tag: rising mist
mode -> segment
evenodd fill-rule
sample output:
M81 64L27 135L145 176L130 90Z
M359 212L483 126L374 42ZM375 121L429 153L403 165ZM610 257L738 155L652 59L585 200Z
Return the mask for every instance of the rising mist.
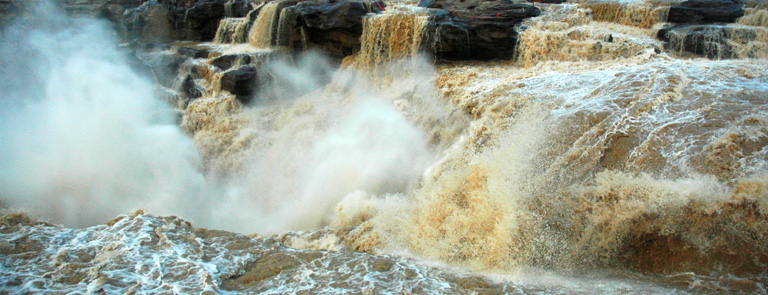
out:
M244 119L232 132L260 144L244 145L239 165L244 168L224 178L206 177L198 147L201 143L200 134L194 141L176 125L173 112L149 77L141 74L131 65L128 53L118 46L118 37L105 21L68 17L56 5L46 4L36 10L33 17L21 20L9 27L2 40L2 116L0 123L0 141L3 147L0 157L0 196L7 207L24 209L49 221L80 227L97 224L137 209L160 215L178 215L200 225L247 232L313 229L328 223L338 202L349 194L362 191L372 194L402 193L416 185L422 172L434 158L428 149L426 135L398 111L393 102L379 97L374 89L349 73L337 73L318 55L308 55L291 64L277 62L269 66L280 84L256 95L279 99L283 93L286 100L250 107L239 107L240 112L229 114ZM285 113L280 126L262 124L255 118L269 112L294 111L302 106L311 106L311 112ZM344 91L305 94L329 82L327 78L334 75ZM202 97L201 103L213 97Z

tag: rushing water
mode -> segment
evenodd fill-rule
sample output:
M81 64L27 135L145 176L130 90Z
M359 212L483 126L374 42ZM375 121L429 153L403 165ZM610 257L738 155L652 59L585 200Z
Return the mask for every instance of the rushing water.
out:
M27 215L9 210L0 221L3 291L211 292L318 293L631 293L722 292L765 293L768 280L768 57L764 5L751 1L744 17L728 28L755 33L732 38L733 59L712 60L689 54L655 39L672 1L583 1L559 5L541 5L544 15L526 21L515 61L433 63L418 54L427 19L424 9L392 2L385 13L365 18L361 52L344 60L341 70L310 52L289 63L278 59L264 65L280 84L256 94L255 104L246 106L220 87L223 71L212 65L216 56L232 54L262 56L279 52L280 8L277 2L262 6L250 29L246 19L223 19L214 44L198 44L212 51L211 57L186 61L182 71L201 73L196 81L205 88L200 98L174 104L182 114L180 127L173 125L173 110L161 103L149 80L129 67L113 33L103 23L60 16L50 7L46 19L18 23L3 33L0 126L0 196L4 205L80 230L29 221ZM176 217L158 218L138 212L98 225L140 207L154 215L177 215L197 226L271 235L242 235L194 228ZM240 58L236 66L255 62Z

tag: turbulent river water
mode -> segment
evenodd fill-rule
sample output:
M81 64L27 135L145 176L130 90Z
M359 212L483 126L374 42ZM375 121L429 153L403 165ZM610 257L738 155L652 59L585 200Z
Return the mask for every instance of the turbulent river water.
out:
M768 275L768 27L766 7L756 1L736 23L722 26L753 33L729 39L730 57L694 55L656 38L671 1L616 0L537 4L543 15L524 21L515 60L482 62L436 62L419 52L428 14L413 4L393 2L384 13L365 17L360 52L344 59L340 68L317 54L305 53L288 63L278 60L265 65L281 84L256 93L252 103L246 105L221 87L222 72L211 64L214 57L229 54L269 55L277 50L270 41L280 32L277 2L264 6L250 29L244 19L223 19L214 42L194 45L212 52L210 58L189 59L180 70L200 73L196 83L203 86L200 99L167 101L150 77L138 73L107 22L66 16L52 5L42 5L37 16L16 23L2 31L0 49L0 201L5 208L0 219L0 291L8 293L284 293L417 294L767 293Z

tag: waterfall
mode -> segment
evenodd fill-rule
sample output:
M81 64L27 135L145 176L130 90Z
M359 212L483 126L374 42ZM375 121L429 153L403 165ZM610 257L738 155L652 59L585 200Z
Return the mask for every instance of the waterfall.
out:
M214 43L225 44L230 44L245 43L247 37L246 33L246 29L249 25L246 18L225 18L221 20L214 39Z
M276 24L279 19L279 12L280 2L276 1L267 4L262 8L251 29L248 35L248 42L253 46L257 48L268 48L274 45L275 32L277 28Z
M363 32L361 38L361 49L355 58L355 63L360 66L380 65L390 63L402 59L415 56L421 49L428 18L426 11L414 8L395 6L380 14L367 16L363 23Z

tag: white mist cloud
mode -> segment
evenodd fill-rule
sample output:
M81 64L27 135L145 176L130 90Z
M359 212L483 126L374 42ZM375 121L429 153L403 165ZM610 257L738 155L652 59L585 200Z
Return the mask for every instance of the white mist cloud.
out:
M377 97L357 95L349 97L339 96L308 95L286 105L272 106L254 110L254 116L260 116L266 113L277 113L287 121L279 127L254 124L248 131L256 133L267 143L253 146L248 152L251 156L244 175L228 186L229 201L220 208L218 214L240 222L233 223L236 230L243 231L248 229L271 233L289 230L308 230L317 228L328 224L337 204L349 194L358 191L363 191L371 195L378 196L390 193L405 193L419 182L420 176L433 159L427 145L426 136L389 103ZM311 101L313 112L294 114L295 109Z
M249 227L265 234L289 230L311 230L329 224L334 214L334 208L349 194L360 191L373 196L392 194L404 194L417 185L423 172L435 158L429 148L427 135L402 111L394 98L388 97L389 92L369 82L367 77L354 71L341 70L334 72L319 55L311 53L298 58L297 64L275 63L270 65L281 93L292 94L304 92L325 83L329 77L333 77L331 84L319 90L294 98L290 95L272 104L260 104L240 114L252 122L240 132L242 136L251 138L250 145L244 153L248 159L242 177L228 185L228 203L220 208L218 214L241 221L235 225L240 232Z
M291 98L245 110L245 115L280 114L274 123L249 125L243 132L253 132L263 145L248 146L244 177L214 184L197 170L201 158L194 144L174 123L172 111L156 97L151 80L137 74L127 63L124 54L116 46L118 40L107 24L96 20L69 18L52 5L43 5L34 18L12 26L3 34L0 52L2 98L0 104L0 200L7 206L25 209L46 219L70 226L91 226L142 207L152 214L181 216L200 226L247 232L267 232L313 229L328 223L337 204L349 194L360 191L372 196L404 192L418 184L420 176L434 158L428 149L426 135L399 111L392 99L384 99L363 81L339 72L335 78L343 89L315 92L296 98L326 83L335 73L321 57L312 54L297 58L297 63L274 63L272 69L279 86L264 94L279 98L281 93Z
M116 48L117 38L104 23L89 19L75 19L64 16L62 11L50 4L42 4L33 18L24 20L8 29L0 49L3 57L1 82L3 97L0 125L1 151L0 160L0 198L9 206L25 208L44 217L73 226L83 226L105 221L138 208L185 212L186 197L198 194L205 181L195 168L197 154L194 146L173 123L173 116L169 108L154 97L152 84L134 72L125 61L123 53Z
M403 192L416 182L431 159L423 133L414 127L398 112L389 105L380 101L372 100L358 102L341 122L329 130L328 134L317 142L308 153L308 166L303 175L304 183L290 208L285 208L282 216L291 220L292 225L301 229L311 228L323 223L338 202L351 193L360 190L376 195Z

